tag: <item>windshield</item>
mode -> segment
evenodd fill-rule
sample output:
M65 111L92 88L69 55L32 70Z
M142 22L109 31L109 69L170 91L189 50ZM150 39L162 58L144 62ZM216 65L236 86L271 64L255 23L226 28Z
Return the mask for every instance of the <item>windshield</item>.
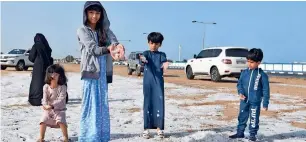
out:
M24 54L26 50L20 49L14 49L9 52L7 53L10 54Z

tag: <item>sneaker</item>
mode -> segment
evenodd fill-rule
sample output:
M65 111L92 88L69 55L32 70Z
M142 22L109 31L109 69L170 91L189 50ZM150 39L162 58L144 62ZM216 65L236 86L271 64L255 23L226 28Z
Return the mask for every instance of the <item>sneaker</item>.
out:
M148 130L145 130L142 135L143 138L148 139L150 138L150 135Z
M240 134L236 133L236 134L229 136L229 138L234 139L240 138L244 138L244 134Z
M254 135L250 135L249 140L249 141L254 142L257 140L256 136Z

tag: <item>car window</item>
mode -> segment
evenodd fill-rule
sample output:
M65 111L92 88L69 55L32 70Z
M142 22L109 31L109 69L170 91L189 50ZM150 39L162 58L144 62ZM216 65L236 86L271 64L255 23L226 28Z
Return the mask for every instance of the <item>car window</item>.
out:
M248 51L247 49L231 48L233 49L226 49L225 53L227 57L247 57Z
M205 51L207 52L204 53L204 58L208 58L213 56L213 49L209 49Z
M213 49L211 57L217 57L221 54L222 50L223 49Z
M132 59L135 60L136 58L136 54L133 54L133 55Z
M7 53L10 54L24 54L26 50L22 49L14 49L9 52Z
M137 59L141 58L140 57L141 54L142 56L142 53L137 53L136 58Z
M202 50L197 56L197 58L203 58L204 56L204 52L207 50Z

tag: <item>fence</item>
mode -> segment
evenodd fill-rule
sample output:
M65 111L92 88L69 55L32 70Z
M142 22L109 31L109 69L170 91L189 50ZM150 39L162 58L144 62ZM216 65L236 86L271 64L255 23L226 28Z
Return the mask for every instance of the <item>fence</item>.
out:
M266 72L272 74L289 75L305 75L306 77L306 63L264 63L259 66Z
M260 65L260 69L261 67L265 72L269 74L282 75L302 76L306 76L306 63L264 63ZM169 69L184 69L186 64L187 63L170 63L169 65Z
M169 63L169 64L168 68L171 69L184 69L186 64L187 63Z

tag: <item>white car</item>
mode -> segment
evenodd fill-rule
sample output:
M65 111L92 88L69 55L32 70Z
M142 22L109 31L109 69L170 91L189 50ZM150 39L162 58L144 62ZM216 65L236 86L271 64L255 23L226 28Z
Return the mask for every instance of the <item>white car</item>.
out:
M248 53L248 48L240 47L209 47L211 48L206 48L201 51L198 55L194 55L194 58L187 61L187 63L185 67L185 72L188 79L193 79L197 75L209 75L211 78L211 80L216 82L221 80L224 77L234 77L239 78L242 70L246 69L247 67L247 61L246 57Z
M22 49L14 49L5 54L1 54L0 57L1 70L5 70L8 67L15 67L15 68L17 71L28 70L28 67L33 67L34 63L33 63L28 59L30 50Z

